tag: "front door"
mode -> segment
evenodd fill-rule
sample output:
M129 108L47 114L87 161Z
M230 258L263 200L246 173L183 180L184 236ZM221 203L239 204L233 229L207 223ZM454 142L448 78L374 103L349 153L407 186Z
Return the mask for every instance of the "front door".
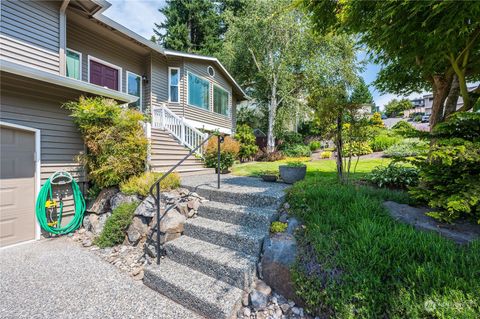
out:
M119 85L118 80L119 70L112 67L107 66L96 61L90 60L90 83L92 83L100 86L109 88L115 90L119 90Z
M35 141L35 133L4 126L0 126L1 143L0 148L0 247L9 245L24 241L35 239L35 167L34 163Z

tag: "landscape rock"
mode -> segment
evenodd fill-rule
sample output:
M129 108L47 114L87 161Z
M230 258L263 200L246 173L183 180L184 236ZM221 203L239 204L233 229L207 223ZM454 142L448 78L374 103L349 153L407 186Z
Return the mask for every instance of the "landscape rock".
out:
M178 203L176 207L177 207L178 211L183 215L187 217L189 212L189 209L188 204L183 202L184 203Z
M169 210L162 218L160 224L160 231L164 233L182 233L184 229L184 224L186 220L186 217L175 210Z
M95 200L89 202L86 209L86 212L90 213L101 214L105 213L111 209L110 199L120 191L116 188L107 188L102 190L96 198Z
M98 236L102 231L105 225L107 219L111 216L111 212L108 212L103 214L99 215L92 213L85 216L83 221L83 225L86 231L93 233L94 236Z
M142 201L136 209L134 213L135 216L153 217L155 215L156 211L155 201L153 197L150 195Z
M266 307L267 305L268 300L268 296L256 290L255 290L250 293L250 300L252 307L256 310L258 310Z
M271 237L266 239L263 246L262 269L262 277L264 281L276 291L287 298L297 300L293 283L290 271L290 269L295 262L297 253L297 244L293 235L285 233L278 233Z
M142 200L136 195L129 195L119 192L110 198L110 207L112 211L118 207L120 205L126 203L140 202Z
M286 213L284 213L280 215L279 220L280 222L285 223L288 221L288 214Z
M256 280L255 283L255 290L256 290L267 296L270 295L270 294L272 291L271 287L267 285L264 281L260 280Z
M143 216L134 216L130 225L127 230L127 236L130 243L130 244L137 245L140 240L145 236L147 235L148 231L148 229L149 219Z
M295 217L291 217L288 221L287 233L290 234L294 234L295 230L299 227L300 223L299 222Z

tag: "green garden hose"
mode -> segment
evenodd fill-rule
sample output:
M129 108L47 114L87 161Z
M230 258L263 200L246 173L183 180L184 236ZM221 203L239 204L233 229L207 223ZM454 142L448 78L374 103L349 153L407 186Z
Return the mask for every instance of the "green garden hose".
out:
M36 207L36 216L42 229L50 233L58 235L67 234L76 230L82 224L84 212L86 207L84 198L78 185L70 174L66 172L55 172L45 183L40 190L37 200ZM71 183L71 185L74 201L75 212L73 218L66 226L62 227L61 223L63 212L63 202L61 196L58 207L56 202L53 197L52 185L59 184L68 184ZM48 222L47 215L50 211L50 214L54 208L56 210L57 220L53 222L51 214L50 215L51 222ZM55 183L55 180L61 178L67 179L67 182Z

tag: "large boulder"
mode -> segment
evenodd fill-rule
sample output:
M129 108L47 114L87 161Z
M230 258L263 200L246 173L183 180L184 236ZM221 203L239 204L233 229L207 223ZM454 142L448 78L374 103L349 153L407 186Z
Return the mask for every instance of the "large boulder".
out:
M85 215L83 222L83 225L86 230L91 232L96 236L100 235L104 227L107 220L111 215L111 212L106 212L106 213L99 215L93 213Z
M119 192L110 198L110 207L112 211L122 204L127 203L139 202L142 200L136 195L129 195Z
M297 244L293 235L286 233L279 233L265 240L263 248L263 256L261 262L262 277L266 284L273 288L275 291L289 299L298 301L299 297L296 297L290 269L295 262L297 254Z
M149 222L149 218L147 218L143 216L134 216L130 225L127 230L127 237L130 244L135 245L145 236L147 235L149 227L148 226Z
M156 211L156 207L154 198L152 196L148 196L142 201L136 209L134 213L135 216L142 216L150 218L154 216L155 216ZM163 210L162 208L161 214L163 214Z
M110 201L113 196L119 192L120 191L116 188L107 188L102 190L96 198L95 200L89 202L86 209L86 212L90 213L94 213L99 215L111 210L111 206Z
M163 233L172 234L177 233L181 234L184 230L184 224L186 220L186 217L178 212L177 210L171 209L162 217L160 224L160 231Z

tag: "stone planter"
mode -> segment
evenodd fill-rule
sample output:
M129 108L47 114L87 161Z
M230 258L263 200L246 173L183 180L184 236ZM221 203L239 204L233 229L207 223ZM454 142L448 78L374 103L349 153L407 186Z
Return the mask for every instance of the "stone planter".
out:
M305 178L306 172L306 166L295 166L281 165L280 167L279 165L280 176L285 183L292 184L296 182Z
M276 182L278 178L278 176L277 175L269 174L262 174L261 177L264 181L269 182Z

